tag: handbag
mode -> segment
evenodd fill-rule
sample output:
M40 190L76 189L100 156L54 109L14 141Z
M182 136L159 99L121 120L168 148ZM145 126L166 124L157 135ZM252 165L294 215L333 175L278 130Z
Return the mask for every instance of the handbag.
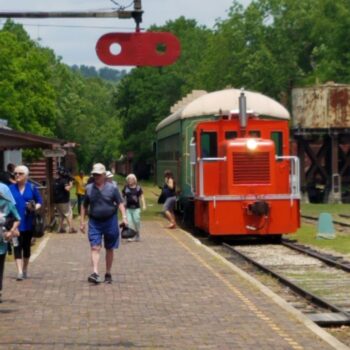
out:
M136 231L130 228L124 224L122 224L120 225L121 231L121 236L123 239L127 239L135 237L137 233Z
M165 192L162 188L162 190L159 196L158 200L158 204L164 204L166 200L167 197Z
M44 235L45 231L44 219L40 213L34 213L33 224L33 237L37 238L41 238Z

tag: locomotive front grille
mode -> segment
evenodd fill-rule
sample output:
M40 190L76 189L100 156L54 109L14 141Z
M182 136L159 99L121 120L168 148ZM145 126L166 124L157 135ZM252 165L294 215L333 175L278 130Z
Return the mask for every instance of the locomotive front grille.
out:
M270 167L269 154L268 152L246 153L243 152L239 153L234 152L233 155L233 184L270 184Z

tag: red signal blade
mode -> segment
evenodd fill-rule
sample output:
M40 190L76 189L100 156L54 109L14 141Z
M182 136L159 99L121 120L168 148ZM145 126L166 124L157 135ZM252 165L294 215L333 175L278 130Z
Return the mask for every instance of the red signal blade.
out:
M174 63L180 55L180 43L176 36L168 32L136 32L134 33L109 33L102 36L98 41L96 45L96 49L97 55L101 61L108 65L124 65L147 66L165 66ZM114 44L118 44L121 48L120 52L116 54L111 52L111 46Z

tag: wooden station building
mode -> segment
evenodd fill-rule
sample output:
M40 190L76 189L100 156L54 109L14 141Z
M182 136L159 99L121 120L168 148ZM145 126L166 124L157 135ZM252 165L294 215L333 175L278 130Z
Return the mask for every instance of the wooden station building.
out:
M53 194L54 164L58 156L63 156L65 153L64 147L71 146L71 144L67 144L67 141L59 139L46 137L24 132L15 131L5 127L0 127L0 165L2 170L4 168L3 159L4 159L3 155L4 151L8 150L31 149L42 149L46 154L45 160L46 164L45 169L45 177L46 175L45 185L39 187L42 195L44 203L44 209L45 219L47 223L51 222L54 216Z

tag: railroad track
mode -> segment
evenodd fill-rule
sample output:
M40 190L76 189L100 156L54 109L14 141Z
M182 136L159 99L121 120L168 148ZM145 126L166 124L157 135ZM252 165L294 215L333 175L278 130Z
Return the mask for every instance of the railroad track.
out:
M283 239L281 244L285 246L300 252L307 255L314 257L320 260L326 264L343 270L347 272L350 272L350 261L345 260L342 256L335 256L331 254L322 253L318 251L304 245L296 243L288 239Z
M282 245L247 245L235 246L225 243L222 244L230 254L225 257L237 265L237 257L242 260L243 259L253 265L260 270L272 276L289 289L285 293L284 298L294 306L304 313L313 321L319 325L328 327L333 326L350 325L350 263L336 257L332 257L328 255L320 253L289 241L284 241Z

